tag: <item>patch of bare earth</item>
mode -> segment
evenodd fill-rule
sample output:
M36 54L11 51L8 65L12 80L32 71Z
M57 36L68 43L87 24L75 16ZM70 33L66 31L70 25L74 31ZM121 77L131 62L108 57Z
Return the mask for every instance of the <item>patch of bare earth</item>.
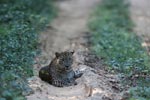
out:
M35 76L32 76L34 77L28 79L30 87L33 89L34 93L27 96L26 95L27 100L124 100L126 99L121 99L123 90L119 82L119 77L118 79L117 75L111 74L106 71L105 68L101 62L101 59L90 53L86 44L87 44L87 38L86 40L87 34L88 30L86 25L88 21L89 16L92 10L100 0L60 0L56 2L56 4L59 8L59 12L58 16L47 29L45 32L41 33L40 40L42 52L41 56L36 58L36 63L34 67L34 72ZM38 76L38 72L40 68L50 63L50 60L53 58L56 51L60 52L66 50L75 50L73 68L76 69L82 70L84 73L82 77L77 79L78 84L74 86L66 87L61 88L55 87L41 80Z
M131 17L134 22L136 26L135 26L134 30L144 41L142 44L143 47L147 47L146 48L150 56L150 0L130 0L131 4L131 10L130 8L131 12Z

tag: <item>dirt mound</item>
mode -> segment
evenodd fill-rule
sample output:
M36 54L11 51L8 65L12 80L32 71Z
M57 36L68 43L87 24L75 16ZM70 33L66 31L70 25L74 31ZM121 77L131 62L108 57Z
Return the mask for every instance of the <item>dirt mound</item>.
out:
M29 79L29 83L30 87L34 90L34 94L32 94L29 96L27 96L27 99L30 100L121 100L121 96L122 88L120 84L119 83L119 78L115 75L109 73L103 69L103 66L96 66L99 65L95 62L89 62L88 64L91 63L96 64L92 66L88 66L84 64L87 64L87 61L85 61L85 57L88 58L86 52L80 51L76 51L75 56L74 54L75 58L74 69L78 69L84 72L83 76L77 80L78 85L74 86L66 87L61 88L55 87L49 84L42 81L41 80L38 76L35 76ZM94 59L90 59L94 61L96 60ZM94 66L95 68L91 68ZM96 67L98 69L95 69ZM85 55L86 53L86 57Z
M87 39L83 38L86 37L86 33L88 32L87 25L86 25L90 14L92 9L93 9L100 0L63 0L65 1L58 0L56 4L59 7L60 11L57 18L52 22L51 27L41 34L40 38L42 53L39 57L36 58L36 63L34 66L34 72L35 76L29 79L28 79L30 87L33 89L34 93L28 96L26 96L28 100L120 100L121 98L122 87L120 86L118 77L115 75L108 73L98 57L88 52L88 47L84 47L88 42L87 43ZM38 72L40 68L50 63L50 61L53 57L56 51L60 52L65 50L75 50L73 67L74 69L78 69L84 72L83 76L77 80L78 85L74 86L67 87L61 88L55 87L45 82L41 81L39 77L38 76Z

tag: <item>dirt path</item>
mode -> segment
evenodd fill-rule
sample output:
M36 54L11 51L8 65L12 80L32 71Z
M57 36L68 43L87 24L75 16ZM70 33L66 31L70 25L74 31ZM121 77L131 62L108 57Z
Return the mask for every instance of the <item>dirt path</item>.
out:
M134 22L136 26L134 30L138 35L142 37L145 42L142 43L142 46L146 47L148 52L149 52L150 55L150 0L130 0L131 4L131 15L132 19Z
M88 21L89 16L92 10L100 0L59 0L56 4L59 8L60 11L57 18L55 19L51 25L52 26L45 31L47 32L42 33L40 37L41 46L42 52L41 56L36 59L37 64L35 64L34 69L35 76L29 79L29 84L32 89L33 89L34 93L28 96L27 95L27 100L120 100L121 98L121 92L122 92L118 77L115 75L107 73L106 71L102 69L103 67L100 61L95 55L88 53L88 48L84 46L87 44L87 40L84 37L87 35L84 33L88 32L87 25L86 25ZM73 64L74 69L78 68L84 72L83 76L77 80L78 85L74 86L67 87L61 88L55 87L44 82L39 79L38 74L39 69L43 66L49 64L50 60L53 58L56 51L60 52L66 50L75 50L74 58L74 66ZM100 67L99 69L95 69L94 67Z

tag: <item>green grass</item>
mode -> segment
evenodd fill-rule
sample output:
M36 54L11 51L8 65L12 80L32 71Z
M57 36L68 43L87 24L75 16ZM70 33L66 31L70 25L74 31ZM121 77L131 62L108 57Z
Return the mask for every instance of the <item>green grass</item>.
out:
M45 28L46 24L53 19L56 14L55 15L55 10L53 4L53 0L5 0L1 0L0 3L0 81L1 79L0 86L0 100L22 100L26 99L22 96L22 91L27 91L31 88L27 87L26 78L33 75L33 72L32 67L34 63L34 57L37 55L38 51L38 34L41 30Z
M104 58L105 63L108 65L110 70L119 72L120 74L125 76L129 78L130 77L134 75L139 75L138 79L136 79L136 83L134 83L138 86L134 88L131 88L131 92L132 96L130 100L148 100L150 99L149 95L145 95L146 93L150 94L150 91L148 87L150 86L150 80L149 78L141 77L139 76L141 75L150 73L150 58L147 54L146 51L141 45L142 40L134 34L132 30L133 26L133 24L131 20L130 19L129 4L125 1L127 0L102 0L101 4L97 7L89 23L89 27L93 35L91 39L92 45L92 50L98 55L103 58ZM131 83L129 79L127 83ZM140 98L145 98L143 99L138 99Z

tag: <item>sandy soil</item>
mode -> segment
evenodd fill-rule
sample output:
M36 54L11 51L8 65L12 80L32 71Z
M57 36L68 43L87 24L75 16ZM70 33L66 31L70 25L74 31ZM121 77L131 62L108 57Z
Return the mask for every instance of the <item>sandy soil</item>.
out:
M92 10L100 0L60 0L56 2L56 4L59 9L59 13L57 18L51 23L45 32L41 33L40 40L42 52L41 56L36 58L36 63L34 67L34 72L35 76L29 79L28 79L30 87L33 89L34 93L27 96L26 95L27 100L121 100L122 93L122 88L120 84L119 83L119 79L117 75L111 74L104 70L105 69L103 65L101 64L101 60L94 55L90 53L89 54L88 48L86 45L88 40L84 37L87 37L88 30L86 26L87 26L87 22L89 17ZM78 79L77 80L78 85L74 86L66 87L61 88L55 87L45 82L41 81L39 77L38 76L38 72L40 68L48 64L49 64L50 60L53 58L56 51L60 52L65 50L75 50L73 68L76 69L82 70L84 73L82 77Z
M142 44L142 46L146 47L147 50L150 55L150 27L149 29L150 25L150 0L130 0L131 4L131 15L133 22L134 20L135 25L136 25L134 29L135 33L137 33L144 41Z

